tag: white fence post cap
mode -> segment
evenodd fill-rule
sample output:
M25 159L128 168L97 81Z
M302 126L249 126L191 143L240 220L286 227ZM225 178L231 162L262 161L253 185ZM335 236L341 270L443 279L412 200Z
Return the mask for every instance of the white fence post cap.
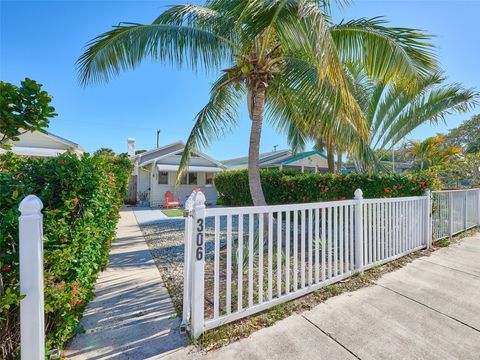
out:
M24 198L21 202L19 206L19 210L22 214L23 215L38 214L43 208L43 204L41 200L35 195L28 195L28 196Z
M363 199L363 191L360 189L356 189L354 193L355 197L355 199Z

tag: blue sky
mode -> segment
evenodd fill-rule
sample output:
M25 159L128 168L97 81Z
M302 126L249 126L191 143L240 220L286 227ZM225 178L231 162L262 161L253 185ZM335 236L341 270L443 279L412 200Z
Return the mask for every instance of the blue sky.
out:
M37 80L54 98L53 104L60 115L51 122L50 131L80 144L89 152L106 146L118 152L126 151L127 137L135 137L138 149L150 149L155 146L157 128L161 130L161 144L187 139L195 116L208 99L209 86L214 77L191 73L188 69L179 69L147 62L134 71L128 71L107 84L81 88L76 80L75 63L87 41L121 21L149 23L168 5L186 2L177 0L157 1L10 1L0 0L0 80L18 84L25 76ZM480 72L477 67L480 56L478 21L480 1L357 1L342 11L335 11L335 20L385 15L393 25L420 28L434 35L440 61L450 82L462 82L465 86L480 88ZM219 160L247 154L250 122L244 110L239 128L205 151ZM446 125L431 127L427 125L416 130L410 137L420 139L456 126L475 113L480 113L480 107L469 114L448 117ZM275 144L286 148L285 137L266 126L262 135L261 151L270 151Z

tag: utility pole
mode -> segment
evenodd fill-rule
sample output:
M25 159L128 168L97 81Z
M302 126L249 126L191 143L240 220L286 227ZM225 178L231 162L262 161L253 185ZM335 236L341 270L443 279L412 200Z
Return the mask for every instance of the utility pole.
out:
M161 130L159 129L158 128L156 135L156 148L160 147L159 146L159 138Z
M394 175L395 171L395 160L394 147L392 147L392 172Z

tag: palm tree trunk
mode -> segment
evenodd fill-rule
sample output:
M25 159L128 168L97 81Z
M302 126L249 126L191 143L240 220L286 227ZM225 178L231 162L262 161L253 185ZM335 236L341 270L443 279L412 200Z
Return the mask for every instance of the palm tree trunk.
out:
M338 174L342 174L342 159L343 153L341 151L337 150L337 172Z
M261 134L265 101L266 89L261 85L259 86L255 84L249 89L249 102L250 116L252 123L250 137L248 159L248 171L249 187L253 203L256 206L266 205L266 203L262 187L258 163L259 161L259 149Z
M334 148L333 144L331 141L327 141L327 155L328 171L331 173L335 173L335 165Z

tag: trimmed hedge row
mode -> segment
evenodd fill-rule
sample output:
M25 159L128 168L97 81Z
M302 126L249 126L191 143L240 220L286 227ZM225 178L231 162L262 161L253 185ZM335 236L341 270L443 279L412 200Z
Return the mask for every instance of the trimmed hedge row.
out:
M311 174L294 172L290 170L283 171L277 170L261 170L262 187L268 204L277 204L298 203L350 199L354 198L354 191L358 188L362 189L365 198L375 198L413 196L422 195L426 189L437 189L439 185L438 181L434 175L427 172L409 175L383 174L368 175L355 173L338 175L328 174ZM215 185L220 195L220 203L231 206L241 206L252 205L248 182L248 175L247 170L234 170L220 173L215 178Z
M131 169L131 164L127 158L84 155L81 159L72 154L46 159L33 159L6 154L0 156L0 358L11 359L18 357L19 343L19 302L22 297L19 293L18 220L19 215L18 206L21 200L28 194L35 194L40 197L44 205L44 213L45 321L47 334L46 341L47 355L58 349L74 334L86 303L93 297L93 288L98 272L104 268L108 260L110 241L114 239L120 207L124 198Z

